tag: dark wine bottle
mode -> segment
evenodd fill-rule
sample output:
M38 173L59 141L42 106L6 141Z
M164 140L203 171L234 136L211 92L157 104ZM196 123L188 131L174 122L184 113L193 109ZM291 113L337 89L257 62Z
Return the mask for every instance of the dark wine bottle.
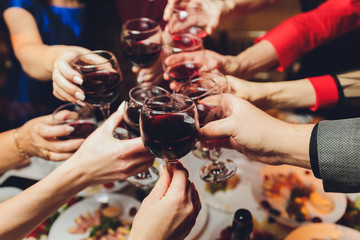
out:
M250 236L253 229L253 221L251 213L246 209L239 209L235 212L232 225L233 233L233 239L236 240L250 240Z

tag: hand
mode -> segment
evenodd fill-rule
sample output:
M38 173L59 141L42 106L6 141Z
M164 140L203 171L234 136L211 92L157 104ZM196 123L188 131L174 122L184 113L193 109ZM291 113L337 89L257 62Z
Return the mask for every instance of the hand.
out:
M68 159L80 146L84 140L84 139L59 140L56 137L64 136L69 134L75 129L67 125L56 125L51 115L47 115L30 120L18 129L18 141L20 145L26 153L30 156L37 156L46 159L54 161L62 161ZM62 116L59 113L60 120Z
M120 106L119 110L114 113L99 127L86 139L78 150L68 161L64 162L61 166L77 169L84 171L83 175L86 183L95 184L118 180L123 180L138 173L146 171L153 164L154 156L149 153L145 148L140 138L136 138L128 140L120 140L113 137L113 132L123 118L125 104Z
M74 47L73 50L66 52L56 59L54 66L52 77L53 81L53 87L54 91L53 92L54 96L61 100L71 102L77 102L78 104L82 104L82 102L85 98L84 92L77 86L82 85L83 79L80 73L74 69L71 65L71 61L77 57L78 55L86 53L91 51L84 48L78 47Z
M210 35L218 25L220 21L221 14L224 9L225 5L222 1L202 0L169 0L164 10L163 20L169 21L175 7L178 3L189 5L196 6L203 11L203 14L196 14L193 19L189 19L188 23L190 27L192 25L204 27L205 31ZM202 17L195 17L200 16Z
M224 94L224 99L223 106L225 113L225 118L215 121L209 123L199 130L199 137L206 140L220 138L229 138L224 147L230 147L246 155L251 159L269 164L290 164L310 168L309 159L309 145L311 133L313 128L313 124L292 124L281 121L272 117L254 106L248 102L233 95L229 94Z
M198 194L194 186L188 179L188 172L179 162L173 169L173 174L172 178L166 168L160 170L160 177L152 191L144 200L139 211L135 217L129 239L138 239L171 240L184 239L190 232L195 223L196 218L201 208L201 205Z

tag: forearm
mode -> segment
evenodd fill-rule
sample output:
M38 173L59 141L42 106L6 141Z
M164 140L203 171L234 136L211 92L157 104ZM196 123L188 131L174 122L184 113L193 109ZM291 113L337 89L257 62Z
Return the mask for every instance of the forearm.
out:
M233 58L228 60L229 64L229 74L242 78L248 79L252 77L259 72L268 70L275 67L279 64L277 54L272 44L265 40L261 41L245 50Z
M76 51L81 53L87 50L85 48L74 46L58 45L50 46L43 44L27 44L24 46L20 47L15 50L16 55L19 60L24 71L31 77L41 81L46 81L51 80L54 67L54 63L59 56L68 51Z
M268 106L274 108L309 108L315 105L316 98L315 91L308 79L300 79L302 80L287 81L277 82L259 83L260 87L263 86L265 93L267 103L268 101Z
M85 187L84 179L78 170L67 167L64 163L45 178L36 184L21 193L15 197L1 204L0 205L0 215L2 216L0 220L0 239L22 239L38 225L69 200L74 195Z
M274 141L275 143L274 149L283 155L283 164L287 164L306 168L311 169L309 150L309 147L312 129L314 128L314 124L292 124L286 123L286 126L280 131L273 129L278 133L274 133L273 138L269 141Z

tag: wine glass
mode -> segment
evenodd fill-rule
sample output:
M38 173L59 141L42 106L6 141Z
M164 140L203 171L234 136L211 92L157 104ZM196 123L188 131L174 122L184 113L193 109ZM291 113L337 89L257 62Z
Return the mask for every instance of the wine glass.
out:
M132 64L141 68L150 66L157 60L160 55L161 51L162 39L162 30L159 24L155 21L151 19L142 17L144 18L136 18L127 20L123 25L121 34L122 50L124 55Z
M169 93L168 91L160 87L156 86L138 86L131 89L129 93L129 102L126 109L124 117L124 124L129 133L130 137L135 138L140 137L139 120L141 109L145 101L152 96L156 96ZM158 178L158 170L154 167L150 167L146 172L139 173L135 176L129 177L127 180L137 186L144 187L153 186L156 182Z
M175 3L173 11L167 24L167 28L170 34L189 33L195 35L201 39L204 40L208 33L205 31L205 27L208 22L208 17L205 12L203 6L201 2L197 3L193 3L183 2L179 2Z
M198 115L195 103L187 96L180 94L166 94L152 97L145 101L140 116L140 127L141 137L145 147L156 157L164 159L169 170L171 171L171 167L176 164L179 159L189 153L194 146L198 138L198 132L199 126Z
M82 74L83 80L83 84L80 86L85 94L85 101L99 108L106 120L110 114L110 104L120 96L120 87L123 79L121 71L116 58L113 53L103 50L97 50L88 53L82 54L75 58L72 63L73 67Z
M223 93L229 93L230 91L230 86L227 79L225 75L220 72L216 70L211 71L203 72L199 74L199 78L205 78L214 80L218 86L219 86ZM208 147L204 145L200 140L196 145L192 152L196 157L203 159L210 159L210 152ZM221 153L221 152L220 148L217 153L219 157Z
M186 33L182 33L178 34L173 34L168 37L164 42L163 47L163 57L162 61L164 70L167 74L169 78L178 82L182 83L198 77L201 72L206 70L205 53L202 41L200 38L194 35Z
M207 78L199 78L190 81L179 86L173 91L176 93L183 94L189 96L196 104L199 117L199 122L201 127L210 122L220 119L224 117L224 113L222 105L223 97L221 88L213 79ZM200 170L200 177L205 181L209 183L217 183L224 182L235 174L237 168L234 162L230 160L223 161L219 159L220 154L220 150L217 146L217 142L223 139L215 139L217 140L201 141L202 147L207 147L208 157L211 161L203 165Z
M66 103L55 110L52 115L55 124L67 124L75 129L67 135L62 136L58 136L57 139L62 140L74 139L79 138L87 138L97 127L97 121L95 116L93 107L87 104L83 106L73 103Z

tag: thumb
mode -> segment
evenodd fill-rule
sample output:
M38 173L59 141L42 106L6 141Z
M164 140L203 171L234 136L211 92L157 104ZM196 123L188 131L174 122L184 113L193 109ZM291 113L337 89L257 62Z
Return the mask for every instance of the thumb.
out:
M202 139L208 140L220 138L228 137L232 136L233 128L234 127L230 117L226 118L210 122L203 127L199 129L199 138Z
M155 199L161 199L166 193L169 187L171 182L171 178L166 166L167 165L161 165L160 168L160 176L157 182L152 190L148 196L148 198Z
M105 131L113 132L118 125L122 120L123 119L126 105L126 101L123 101L118 108L119 109L115 112L106 120L105 121L101 127L102 127L107 130Z

